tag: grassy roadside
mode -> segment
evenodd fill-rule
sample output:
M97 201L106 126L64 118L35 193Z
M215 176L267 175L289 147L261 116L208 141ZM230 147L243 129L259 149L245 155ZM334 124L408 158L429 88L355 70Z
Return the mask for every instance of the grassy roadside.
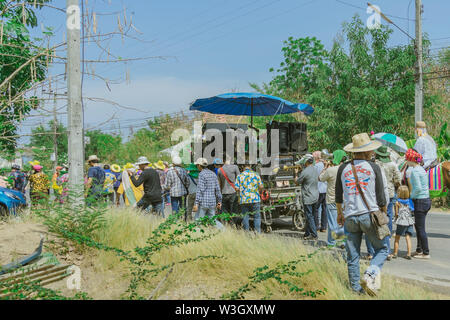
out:
M218 232L212 227L207 232L216 233L211 239L162 250L155 257L153 261L156 265L163 265L197 256L215 255L225 257L221 259L206 259L175 266L169 274L167 270L152 278L148 278L142 287L142 295L146 297L150 295L155 299L220 299L222 295L237 289L247 283L255 268L266 266L271 270L279 263L287 263L311 252L311 248L303 246L299 240L273 235L257 236L230 228L223 232ZM82 290L95 299L121 299L129 281L129 265L110 252L89 249L82 252L82 259L72 259L72 263L78 264L82 271ZM301 277L284 275L283 278L306 290L326 290L323 295L318 295L315 299L374 299L367 296L360 296L353 294L348 286L347 270L345 261L336 255L335 257L325 250L320 252L303 262L296 264L296 271L309 273ZM106 225L95 233L95 240L110 246L125 250L131 250L137 246L144 246L147 239L162 220L152 216L145 216L130 210L111 209L106 213ZM412 284L391 276L382 275L382 289L376 299L406 300L411 299L450 299L450 295L439 294L421 286ZM313 299L302 295L298 292L291 292L288 286L279 283L273 279L257 283L254 288L246 294L245 299ZM59 286L63 293L70 294L63 286Z

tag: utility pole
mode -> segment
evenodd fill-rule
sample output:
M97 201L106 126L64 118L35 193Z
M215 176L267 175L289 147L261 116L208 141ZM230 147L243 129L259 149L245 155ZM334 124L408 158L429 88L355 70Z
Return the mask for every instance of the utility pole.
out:
M53 125L54 133L53 137L54 151L54 164L53 169L55 173L56 169L58 161L58 157L57 138L57 130L58 126L57 119L57 95L56 88L54 94L53 114Z
M82 106L80 44L81 14L78 0L66 0L67 28L67 78L68 82L67 86L68 90L68 127L69 135L68 139L69 185L69 189L73 194L74 198L73 200L75 205L81 205L83 200L84 174L84 165L83 134L83 113Z
M415 9L416 13L415 18L415 40L416 62L415 99L415 122L422 121L423 107L423 82L422 59L422 21L421 23L422 5L421 0L415 0Z

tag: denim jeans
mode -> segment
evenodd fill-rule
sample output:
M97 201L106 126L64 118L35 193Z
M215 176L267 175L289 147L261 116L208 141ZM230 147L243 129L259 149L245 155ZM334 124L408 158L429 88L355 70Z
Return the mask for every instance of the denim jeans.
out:
M201 219L202 218L206 216L211 218L211 217L215 216L216 212L216 208L214 207L211 208L199 206L198 209L198 210L195 215L195 220ZM222 223L220 223L216 218L215 223L217 228L219 229L223 229L224 227Z
M317 231L316 227L313 213L314 207L316 203L308 205L304 204L304 207L306 219L305 233L304 236L306 237L311 235L316 238L317 238Z
M164 213L162 203L162 201L155 202L150 201L149 199L144 196L141 199L137 204L137 208L144 211L151 205L154 212L164 217Z
M173 214L178 213L179 210L185 207L184 204L183 197L171 197L170 199L172 208L172 212Z
M413 199L414 205L415 228L416 232L417 240L417 247L416 252L421 253L425 255L429 254L428 238L425 229L426 216L431 207L431 198L425 199Z
M337 211L336 204L334 203L327 203L326 210L327 208L327 219L328 229L327 244L330 245L334 245L336 244L336 240L332 238L332 231L335 231L340 228L337 222Z
M385 239L379 241L374 227L371 221L370 214L366 213L356 216L351 216L345 219L345 229L348 233L346 243L347 258L348 272L350 284L353 290L358 291L361 289L360 282L360 250L362 239L362 234L365 233L374 248L374 255L367 270L366 271L374 277L379 273L388 255L388 252Z
M327 212L326 197L326 193L321 193L320 192L318 201L315 205L313 209L314 209L314 220L316 228L320 230L326 230L327 228ZM319 211L321 211L320 215Z
M385 239L388 250L388 256L391 252L390 241L393 231L393 209L395 204L397 200L396 196L392 197L394 198L390 198L389 203L387 207L387 214L389 218L389 222L388 225L391 235L387 236Z
M254 227L258 233L261 233L261 220L260 203L251 203L247 204L241 204L241 213L246 215L243 218L243 225L245 230L249 230L249 214L254 215Z

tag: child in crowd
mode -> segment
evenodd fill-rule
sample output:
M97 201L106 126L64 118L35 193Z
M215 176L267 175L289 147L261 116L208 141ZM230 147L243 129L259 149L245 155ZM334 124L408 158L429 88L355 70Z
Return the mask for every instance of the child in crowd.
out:
M409 190L407 186L401 186L398 190L399 199L395 205L395 217L394 221L397 226L394 247L394 251L393 258L397 258L399 245L400 240L401 236L406 236L407 250L407 254L405 258L411 261L411 237L413 232L414 220L413 211L414 213L414 206L413 202L409 197Z

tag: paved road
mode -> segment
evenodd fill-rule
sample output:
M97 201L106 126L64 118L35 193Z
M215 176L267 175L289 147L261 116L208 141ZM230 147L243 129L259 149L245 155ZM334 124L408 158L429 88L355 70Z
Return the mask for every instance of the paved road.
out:
M406 242L403 237L400 242L399 253L399 258L386 262L382 271L396 276L414 281L422 281L435 286L439 286L442 292L450 293L450 213L443 213L433 212L428 214L426 225L429 241L431 260L421 260L415 259L411 260L407 260L402 257L406 255ZM273 233L298 237L303 233L293 231L290 217L274 220L273 229ZM319 233L320 245L325 244L327 233ZM363 254L367 254L366 246L363 242L361 249ZM415 235L412 240L413 252L416 247L416 240ZM393 249L394 240L391 238L391 248Z

